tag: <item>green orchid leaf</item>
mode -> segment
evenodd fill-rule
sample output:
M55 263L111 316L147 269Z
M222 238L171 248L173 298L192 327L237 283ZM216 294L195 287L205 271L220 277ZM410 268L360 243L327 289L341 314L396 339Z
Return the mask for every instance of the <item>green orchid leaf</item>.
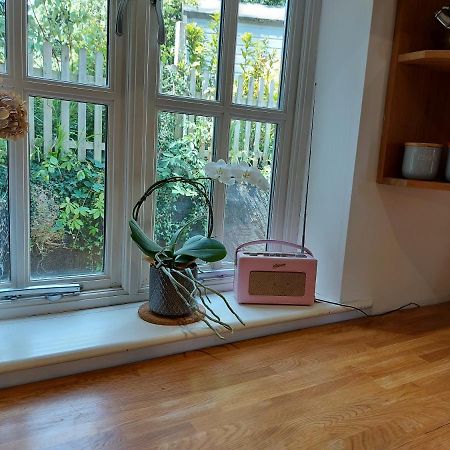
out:
M193 256L183 255L179 255L175 257L175 262L179 265L188 265L194 262L197 258L198 257ZM189 245L203 239L205 239L205 236L200 235L196 235L191 237L185 242L184 246Z
M173 254L174 250L175 252L175 247L182 234L194 223L198 220L198 219L187 222L184 226L183 226L178 229L173 235L170 240L167 244L166 249L167 250Z
M189 256L193 257L198 258L206 262L213 262L221 260L225 257L227 253L224 245L220 242L214 239L203 237L202 236L200 240L197 235L195 240L191 238L191 242L186 242L184 246L175 252L175 256Z
M137 222L133 219L129 220L129 224L131 231L131 237L133 240L144 254L152 258L154 258L158 252L162 251L162 247L161 247L147 236Z
M204 239L207 237L200 235L196 235L191 237L185 242L184 246L189 245L198 241L202 239Z
M195 257L184 255L179 255L175 257L175 263L179 266L184 265L188 266L194 262L197 258Z

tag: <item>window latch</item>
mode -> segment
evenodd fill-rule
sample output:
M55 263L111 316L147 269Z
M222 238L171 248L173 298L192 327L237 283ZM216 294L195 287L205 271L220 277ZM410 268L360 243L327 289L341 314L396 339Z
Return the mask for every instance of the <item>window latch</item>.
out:
M56 285L34 286L21 289L6 289L0 290L0 300L10 300L12 301L25 298L44 297L48 300L53 301L59 300L66 295L79 295L81 291L81 286L78 284L68 284L66 285Z
M117 9L116 26L116 30L115 28L116 35L121 36L123 35L123 27L124 15L126 7L128 3L128 0L119 0L118 3Z
M166 35L162 5L162 0L150 0L151 5L155 7L158 25L158 45L165 45ZM115 31L118 36L123 36L123 26L125 10L128 4L128 0L119 0L117 10L116 25L116 29Z
M157 17L158 27L158 44L160 45L164 45L165 43L166 38L166 34L163 14L162 5L162 0L151 0L152 5L155 7Z

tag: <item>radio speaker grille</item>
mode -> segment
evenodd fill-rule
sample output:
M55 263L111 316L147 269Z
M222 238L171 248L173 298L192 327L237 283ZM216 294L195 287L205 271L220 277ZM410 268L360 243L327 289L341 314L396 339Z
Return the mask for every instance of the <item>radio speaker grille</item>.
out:
M249 294L257 296L273 296L296 297L300 297L305 295L306 274L303 272L279 272L251 271L249 279Z

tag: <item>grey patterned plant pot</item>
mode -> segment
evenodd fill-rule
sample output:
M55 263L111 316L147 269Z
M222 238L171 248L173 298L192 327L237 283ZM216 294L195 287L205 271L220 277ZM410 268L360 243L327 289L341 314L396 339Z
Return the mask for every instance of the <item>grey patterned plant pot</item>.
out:
M180 317L192 314L193 307L198 306L190 300L185 292L181 290L181 296L177 291L168 277L162 270L151 266L150 268L149 291L149 309L156 314L169 317ZM194 290L194 283L173 272L172 276L190 292ZM191 269L194 276L197 277L198 271L196 267ZM187 275L184 269L179 271Z

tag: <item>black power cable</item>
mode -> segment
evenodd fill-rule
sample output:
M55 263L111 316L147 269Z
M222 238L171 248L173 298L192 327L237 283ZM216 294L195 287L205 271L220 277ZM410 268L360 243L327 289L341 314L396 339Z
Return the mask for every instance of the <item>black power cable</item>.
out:
M364 316L369 317L379 317L391 314L398 311L405 309L409 307L414 306L418 308L422 307L420 305L414 302L411 302L398 308L383 313L375 314L369 314L367 313L363 310L357 307L340 303L330 301L326 300L322 300L316 299L315 302L318 303L325 303L343 307L355 310L363 314Z

